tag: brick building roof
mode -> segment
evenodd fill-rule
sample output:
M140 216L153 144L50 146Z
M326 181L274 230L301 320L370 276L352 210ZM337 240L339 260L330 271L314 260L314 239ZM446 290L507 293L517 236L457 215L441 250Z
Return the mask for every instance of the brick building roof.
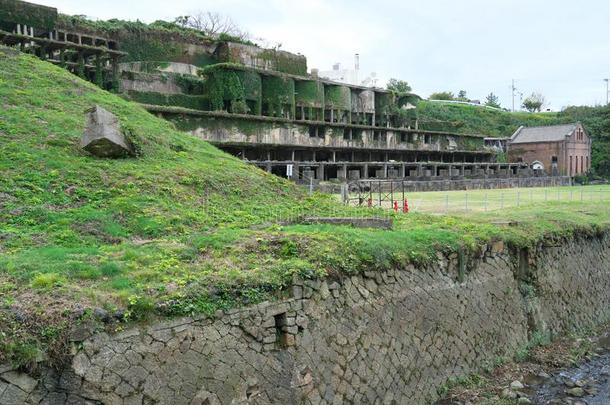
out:
M564 138L569 135L577 128L578 124L568 124L564 125L545 126L531 127L520 127L511 137L511 144L520 143L556 142L566 139Z

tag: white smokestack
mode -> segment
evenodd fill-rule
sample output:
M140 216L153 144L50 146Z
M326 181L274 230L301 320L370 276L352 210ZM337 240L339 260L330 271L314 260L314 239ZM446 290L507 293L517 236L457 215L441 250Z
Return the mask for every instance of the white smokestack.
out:
M357 52L355 55L355 70L358 71L359 69L359 55Z

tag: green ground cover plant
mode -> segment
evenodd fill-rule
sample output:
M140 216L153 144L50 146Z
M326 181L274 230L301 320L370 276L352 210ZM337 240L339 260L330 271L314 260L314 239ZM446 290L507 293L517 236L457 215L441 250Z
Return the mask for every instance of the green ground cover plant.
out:
M200 314L282 297L295 275L304 278L338 276L374 269L381 270L434 260L438 251L473 251L494 238L516 245L532 244L544 237L564 237L575 231L598 232L609 227L610 207L593 203L534 206L510 212L520 223L508 228L493 224L497 214L453 216L395 215L395 228L390 231L323 225L298 225L298 219L305 215L347 216L380 215L380 211L339 206L333 196L310 195L293 184L248 165L201 140L176 130L173 125L148 113L138 105L107 92L53 65L6 48L0 48L0 233L0 363L30 364L43 353L58 354L70 326L109 314L122 322L137 321L149 317ZM137 149L137 157L125 159L98 159L80 150L79 143L85 124L85 111L97 103L118 116L121 126Z

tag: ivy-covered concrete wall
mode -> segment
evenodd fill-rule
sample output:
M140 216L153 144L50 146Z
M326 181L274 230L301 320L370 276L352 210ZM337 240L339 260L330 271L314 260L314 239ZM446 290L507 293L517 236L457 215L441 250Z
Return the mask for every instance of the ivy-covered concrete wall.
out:
M419 267L411 266L386 272L375 271L325 280L295 280L291 288L291 297L279 302L268 302L207 317L184 318L131 328L115 335L100 332L89 337L81 332L74 335L74 355L70 365L61 370L41 367L38 374L29 376L7 367L0 367L0 403L104 403L214 404L387 403L413 404L428 403L437 399L437 388L448 380L479 371L502 356L511 356L526 345L533 334L563 333L604 322L610 315L610 272L610 234L606 233L545 242L530 250L510 250L500 241L482 247L478 253L473 255L439 254L436 262Z
M400 132L390 130L384 131L385 137L375 137L375 131L371 129L359 129L351 139L345 139L342 125L322 127L318 132L318 136L312 137L309 130L310 125L302 123L267 119L255 120L244 117L209 116L205 115L201 116L163 113L164 117L172 122L181 130L190 132L208 141L219 144L278 145L288 145L299 146L368 149L378 149L392 151L405 151L409 150L428 151L476 151L482 149L484 140L480 138L456 137L445 135L426 135L422 133L413 133L411 137L402 137ZM450 143L449 138L454 140Z
M45 6L17 0L0 0L0 22L19 24L24 24L35 28L52 30L54 27L58 17L58 13L56 8L49 7Z
M351 91L348 86L338 85L325 85L325 107L334 109L339 110L350 111L352 104L351 95Z
M307 61L305 56L274 49L268 49L246 44L231 42L224 42L219 44L218 48L215 54L219 62L241 64L250 67L304 76L307 75Z
M324 85L320 81L312 80L295 80L295 103L299 106L319 108L324 108L325 101L324 96Z

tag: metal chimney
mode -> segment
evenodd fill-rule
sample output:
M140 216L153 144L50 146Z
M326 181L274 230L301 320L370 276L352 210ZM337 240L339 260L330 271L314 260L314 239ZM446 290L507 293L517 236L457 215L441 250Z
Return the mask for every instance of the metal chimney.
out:
M357 52L355 55L355 70L358 71L359 69L359 55Z

